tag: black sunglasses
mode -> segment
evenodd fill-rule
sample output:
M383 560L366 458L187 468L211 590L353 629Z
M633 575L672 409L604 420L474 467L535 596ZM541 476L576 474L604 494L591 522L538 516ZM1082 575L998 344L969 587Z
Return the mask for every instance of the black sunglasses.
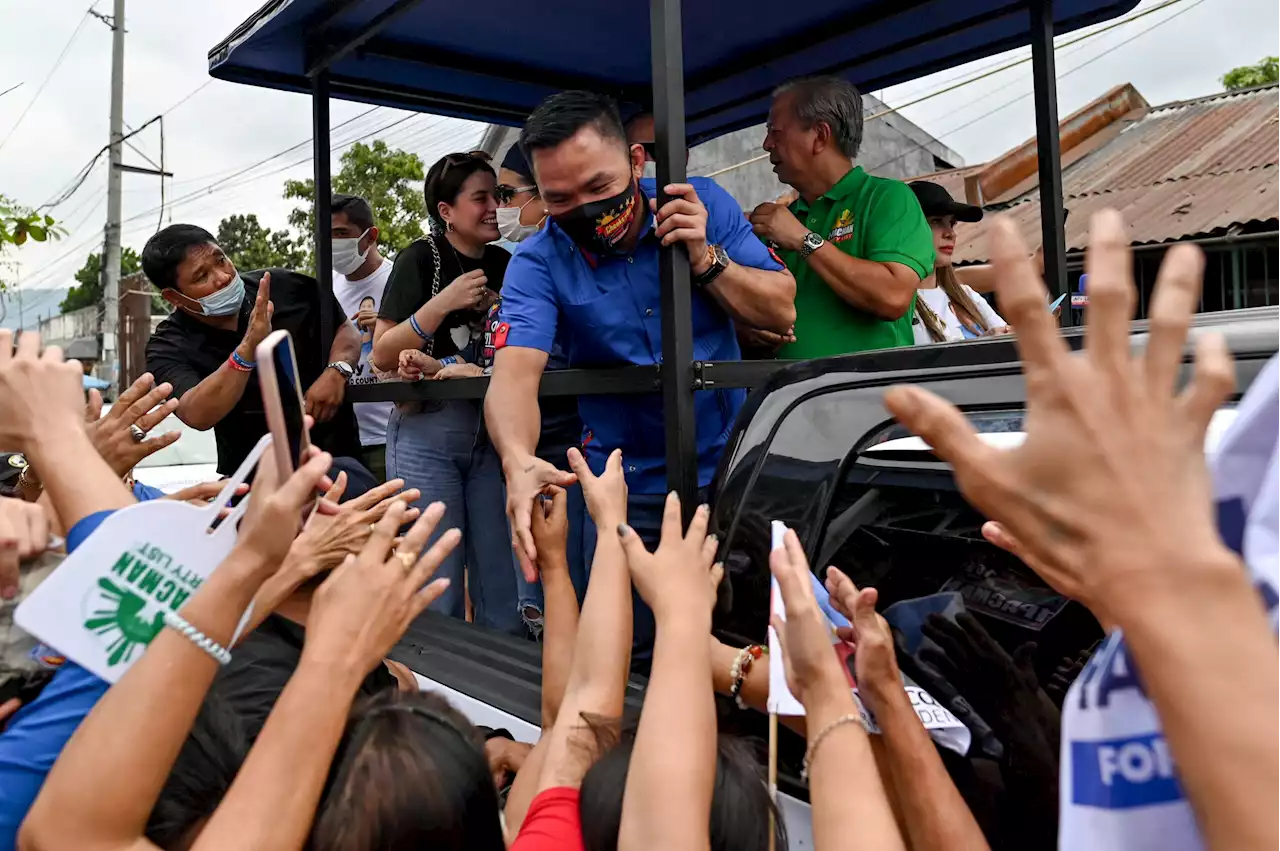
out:
M495 200L501 205L510 204L515 195L525 192L537 192L536 186L526 186L514 187L504 184L496 184L494 191Z

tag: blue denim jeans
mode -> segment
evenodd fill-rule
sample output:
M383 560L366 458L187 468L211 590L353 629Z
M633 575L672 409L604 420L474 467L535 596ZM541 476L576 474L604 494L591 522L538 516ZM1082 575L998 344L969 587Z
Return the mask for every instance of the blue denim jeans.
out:
M566 548L569 572L580 606L584 599L587 581L587 572L590 554L584 547L584 526L589 520L581 487L575 485L567 489L567 514L568 526ZM516 557L515 565L519 604L524 620L536 638L542 631L543 593L540 581L530 583L525 579ZM536 456L563 470L568 471L567 451L574 443L540 448ZM533 610L538 613L536 618L530 618Z
M487 441L477 442L479 410L475 403L464 399L424 403L422 412L405 413L398 407L388 419L386 462L389 476L404 479L408 488L416 488L422 493L415 505L423 510L433 502L442 501L447 509L431 541L450 528L460 528L464 539L436 571L436 577L450 578L452 584L431 608L461 620L465 615L464 568L476 624L517 635L526 632L519 614L508 523L505 514L505 491L498 455Z
M650 552L655 550L660 540L662 521L667 494L639 494L631 493L628 498L628 512L627 523L639 536ZM632 669L647 673L652 661L652 652L655 634L655 624L652 611L633 589L633 632ZM596 527L588 512L584 512L583 547L588 559L593 559L597 538ZM708 496L708 489L700 489L698 496L699 502L704 502ZM610 534L616 534L616 530L606 530Z

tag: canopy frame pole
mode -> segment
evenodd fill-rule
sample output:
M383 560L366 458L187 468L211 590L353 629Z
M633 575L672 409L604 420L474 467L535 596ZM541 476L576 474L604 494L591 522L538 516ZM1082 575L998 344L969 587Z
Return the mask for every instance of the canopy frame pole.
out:
M679 495L684 519L687 524L697 506L698 476L692 324L691 272L688 254L682 243L660 248L662 348L661 384L663 398L667 487ZM686 183L686 147L681 0L650 0L653 113L657 154L658 207L671 199L662 189L671 183Z
M1067 293L1066 254L1063 213L1063 190L1054 50L1053 0L1037 0L1030 7L1033 86L1034 90L1041 222L1045 280L1052 298ZM1069 317L1070 309L1063 309L1059 315Z
M320 338L317 342L321 349L321 361L327 363L336 328L336 318L334 314L331 225L331 185L329 71L323 68L312 77L313 159L315 229L315 271L320 293Z
M396 0L392 5L380 12L362 28L345 36L341 42L334 44L317 44L317 54L308 62L307 75L314 75L321 70L329 68L335 63L358 49L381 32L397 18L409 11L418 4L421 0ZM317 27L317 38L324 38L325 33ZM333 19L325 21L325 28Z

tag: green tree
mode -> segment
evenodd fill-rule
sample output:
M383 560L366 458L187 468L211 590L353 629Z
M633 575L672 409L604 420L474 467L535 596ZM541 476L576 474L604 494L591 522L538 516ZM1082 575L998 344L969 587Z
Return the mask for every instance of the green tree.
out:
M357 142L342 154L340 171L332 177L334 193L357 195L368 201L380 232L379 245L384 253L393 255L424 235L423 224L427 214L422 189L425 172L422 161L416 154L390 148L380 139L369 145ZM289 217L289 223L302 234L300 241L309 246L313 245L314 223L314 180L286 180L284 198L305 201L305 206L295 208ZM313 248L308 247L310 266L314 269Z
M308 271L309 256L307 251L293 239L286 229L273 230L262 225L255 214L236 214L223 219L218 225L216 238L219 245L238 269L244 271L276 267L302 271Z
M100 253L90 253L81 269L73 275L78 284L69 290L60 305L60 312L64 314L90 306L101 305L103 298L103 287L101 277L102 266ZM121 277L132 274L141 270L139 258L136 252L131 248L123 247L121 253Z
M24 245L29 239L38 242L60 239L64 232L51 216L43 215L23 206L0 194L0 258L11 248ZM4 278L0 275L0 292L7 287ZM8 267L4 264L0 264L0 271Z
M1264 58L1254 65L1240 66L1229 71L1221 78L1221 82L1226 90L1230 91L1264 85L1273 84L1280 81L1280 58L1273 56Z

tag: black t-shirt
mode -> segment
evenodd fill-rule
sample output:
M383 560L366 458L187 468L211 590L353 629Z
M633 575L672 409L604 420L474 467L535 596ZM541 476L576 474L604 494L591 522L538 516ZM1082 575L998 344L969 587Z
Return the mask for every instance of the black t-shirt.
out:
M156 383L168 382L173 385L173 398L180 398L223 365L244 338L263 271L243 273L245 292L235 331L212 327L179 309L162 321L146 346L147 369L155 376ZM295 349L299 376L303 393L323 374L328 362L333 339L321 341L320 289L314 278L284 269L271 269L272 328L290 331ZM240 400L215 427L219 474L231 475L268 429L257 373L251 374ZM359 451L358 432L352 404L345 402L331 421L314 426L310 441L336 456L356 456ZM333 314L340 321L344 314L338 302L333 298Z
M380 303L380 317L396 323L405 321L431 298L434 275L434 260L430 245L423 239L415 242L397 255ZM445 237L434 237L441 263L439 291L463 274L478 269L484 269L488 288L496 293L500 291L510 255L505 249L495 245L486 245L481 259L473 259L456 251ZM450 312L434 334L432 356L436 358L456 355L479 330L484 318L481 311L470 310Z
M256 740L272 708L299 663L305 639L304 627L279 615L271 614L233 650L231 662L219 672L213 686L235 709L245 725L250 741ZM385 665L379 664L366 678L360 689L360 695L370 695L386 689L397 687L397 682Z

